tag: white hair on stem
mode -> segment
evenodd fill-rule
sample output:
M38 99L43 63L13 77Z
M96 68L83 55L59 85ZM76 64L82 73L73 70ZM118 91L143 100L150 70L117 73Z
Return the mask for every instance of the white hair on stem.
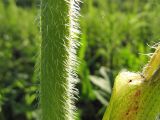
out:
M68 76L67 80L68 80L69 89L68 94L70 98L69 98L67 103L69 104L69 109L67 109L68 113L68 116L69 120L73 120L76 116L76 111L75 102L77 99L78 95L78 91L76 87L75 86L78 81L78 78L76 72L77 66L79 65L77 59L77 52L76 50L79 45L80 45L77 39L78 38L79 38L80 31L79 28L78 19L80 15L79 13L80 9L79 4L80 4L80 0L66 0L69 5L70 9L69 13L70 21L69 25L70 31L69 37L65 37L68 39L69 43L69 47L66 47L66 48L68 52L69 57L67 63L67 68L66 68L68 72Z

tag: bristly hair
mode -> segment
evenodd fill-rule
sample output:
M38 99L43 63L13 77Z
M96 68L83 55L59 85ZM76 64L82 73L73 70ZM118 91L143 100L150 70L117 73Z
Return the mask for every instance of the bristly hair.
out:
M80 15L79 13L80 9L80 5L81 1L79 0L66 0L70 8L69 14L70 22L69 26L70 30L70 33L68 38L67 38L69 42L69 47L66 47L66 48L68 52L69 57L67 62L66 68L68 72L68 79L67 77L69 88L68 95L69 98L67 104L68 102L69 109L67 109L68 113L68 116L69 120L74 120L76 117L76 112L75 101L77 100L78 94L78 90L75 86L78 81L77 72L77 67L79 64L77 60L77 50L76 50L79 45L80 45L77 39L79 38L80 31L79 28L79 23L78 25L79 20L80 19L78 19Z
M151 78L152 76L153 78L153 74L154 75L156 71L154 70L158 70L160 67L160 43L156 43L152 48L156 49L155 50L155 52L151 54L150 55L150 60L147 65L143 68L143 70L142 74L144 75L146 80L150 80Z

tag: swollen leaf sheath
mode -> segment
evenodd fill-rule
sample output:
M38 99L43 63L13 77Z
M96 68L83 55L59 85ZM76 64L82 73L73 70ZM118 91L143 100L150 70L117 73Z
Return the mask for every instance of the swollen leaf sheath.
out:
M156 49L156 50L148 64L145 67L142 73L121 72L117 77L114 84L113 93L111 98L110 103L105 114L103 118L103 120L155 120L159 117L160 113L160 49L159 45Z

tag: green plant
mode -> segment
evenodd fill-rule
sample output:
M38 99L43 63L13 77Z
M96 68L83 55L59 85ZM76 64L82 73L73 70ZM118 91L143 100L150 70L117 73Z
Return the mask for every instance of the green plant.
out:
M42 0L41 13L41 18L42 22L41 29L42 33L41 56L41 102L42 116L42 120L70 120L74 119L75 114L74 109L75 109L74 104L75 98L74 94L77 94L77 91L74 86L77 81L75 72L77 64L76 63L76 52L77 42L75 39L78 33L77 24L78 11L79 7L78 8L79 0Z
M106 95L109 93L101 89L97 85L93 83L92 76L96 76L96 81L100 84L101 82L97 77L104 79L107 83L108 81L112 84L109 86L113 87L114 79L120 70L125 69L132 71L138 71L147 61L147 56L141 54L153 52L146 44L153 45L151 44L159 42L160 35L158 34L160 31L159 27L157 27L159 24L159 18L160 14L158 13L159 9L159 5L157 2L149 0L135 0L131 1L125 0L83 0L82 11L81 25L82 31L81 42L86 46L82 63L85 61L85 66L81 65L82 70L83 74L80 73L81 84L80 91L80 108L82 112L81 117L83 119L99 119L103 117L103 114L107 105L108 104L103 104L109 102L110 96ZM107 78L106 80L101 74L100 71L103 66L106 70L105 71ZM104 98L105 102L103 102L98 98ZM99 95L94 93L98 91ZM89 110L90 114L86 114ZM138 6L136 5L138 2Z
M126 69L134 71L138 71L147 61L147 56L138 53L148 53L153 51L145 44L151 45L159 40L160 36L160 21L159 23L160 15L160 9L157 8L159 0L87 0L83 0L84 3L80 5L82 9L81 12L82 17L80 17L82 39L81 43L84 47L82 49L79 57L81 64L81 70L79 74L80 81L77 86L80 92L79 94L80 98L77 103L79 119L82 120L97 120L101 119L103 115L108 102L109 102L111 91L106 89L111 87L111 85L107 86L105 82L109 82L113 83L115 77L121 69ZM38 16L36 11L39 6L38 0L0 0L0 95L0 116L0 120L40 120L40 114L37 97L36 92L39 86L39 79L34 79L33 74L36 57L39 45L39 34L36 24L39 23ZM138 5L136 5L135 1L139 1Z
M104 116L103 120L154 120L159 119L160 115L160 95L159 97L160 91L160 47L159 45L156 49L155 53L152 55L151 59L144 69L142 73L121 72L117 77L115 82L111 99L110 104Z
M36 56L38 48L40 43L39 34L39 30L36 28L35 21L36 10L30 6L30 9L25 9L21 7L16 7L16 0L0 0L0 56L0 110L0 120L16 120L20 119L27 120L36 119L38 115L34 115L37 111L37 105L34 104L37 103L36 95L36 91L38 88L38 80L34 79L33 75L34 71L34 65L36 60L35 54Z

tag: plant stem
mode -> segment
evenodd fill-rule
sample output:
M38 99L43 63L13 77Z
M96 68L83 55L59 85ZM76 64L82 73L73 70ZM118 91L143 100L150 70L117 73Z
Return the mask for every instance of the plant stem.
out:
M76 91L74 87L75 86L76 78L75 72L76 64L76 56L75 58L76 50L75 52L76 45L76 41L73 39L76 37L77 31L77 26L75 23L75 18L78 14L78 1L76 0L42 0L41 13L41 30L42 34L41 55L41 100L42 116L42 120L70 120L74 119L74 98L75 98L73 94L77 92Z
M150 80L154 75L156 71L160 68L160 46L158 46L154 54L152 55L151 59L145 68L143 72L144 77L145 75L146 80Z
M142 73L121 72L117 77L114 86L112 96L110 102L110 103L105 114L103 118L103 120L155 120L159 118L160 114L160 86L160 46L158 46L155 51L156 52L152 55L151 59L147 65L144 69Z

